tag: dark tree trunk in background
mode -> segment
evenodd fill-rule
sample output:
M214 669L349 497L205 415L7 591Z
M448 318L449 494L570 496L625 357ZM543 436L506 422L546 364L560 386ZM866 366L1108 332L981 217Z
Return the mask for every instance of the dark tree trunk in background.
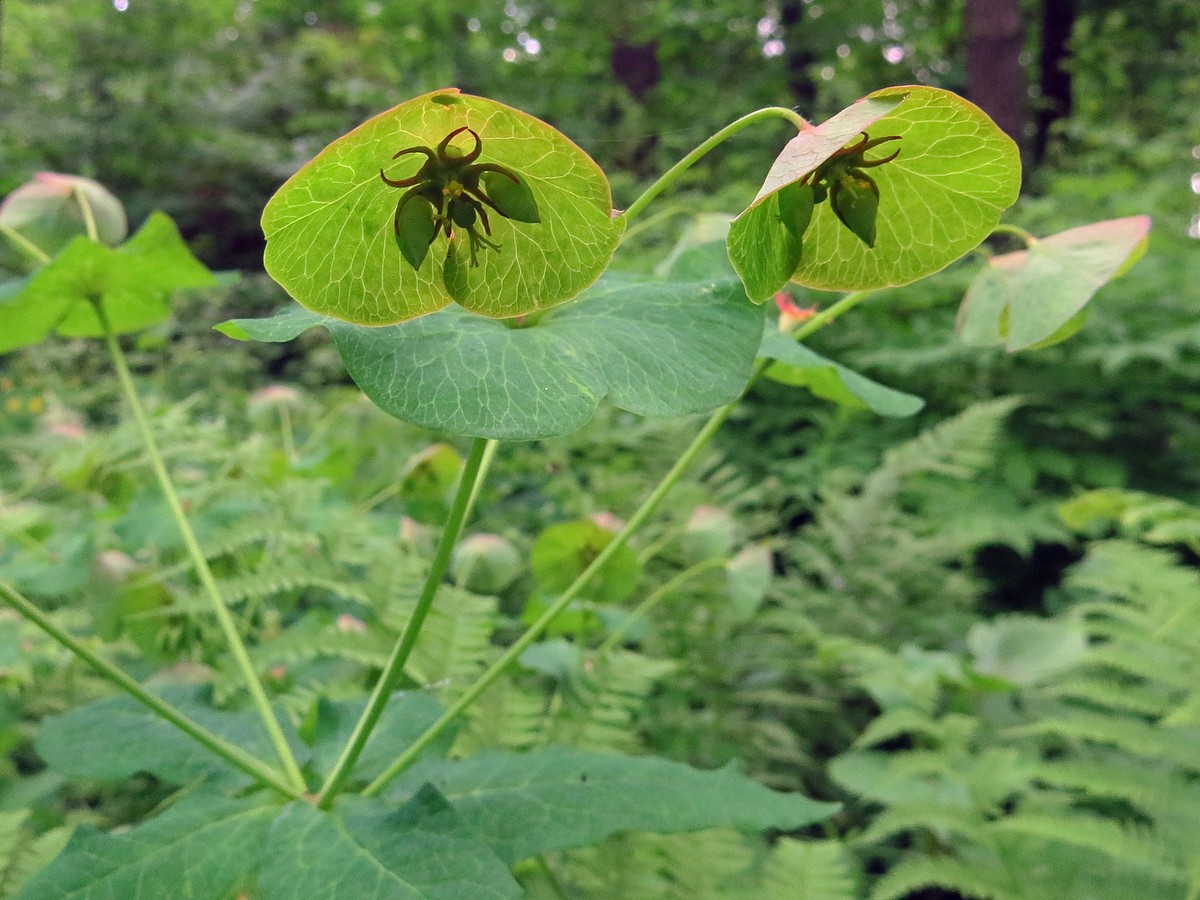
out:
M783 32L785 77L792 96L804 115L809 115L817 93L808 69L818 60L802 37L802 24L805 7L801 0L782 0L779 5L779 22Z
M967 0L965 9L966 63L970 99L978 105L1011 137L1020 145L1024 143L1026 119L1026 82L1020 58L1024 45L1024 31L1019 0Z
M1040 105L1036 117L1036 128L1033 151L1035 160L1040 161L1044 158L1050 139L1051 129L1056 121L1069 117L1072 109L1072 86L1070 72L1066 65L1070 57L1069 44L1077 12L1077 0L1042 0L1040 72Z

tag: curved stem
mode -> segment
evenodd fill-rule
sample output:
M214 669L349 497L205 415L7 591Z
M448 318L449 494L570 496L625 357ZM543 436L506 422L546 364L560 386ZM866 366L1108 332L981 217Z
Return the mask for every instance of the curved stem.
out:
M371 696L350 738L321 789L317 799L318 807L328 809L349 776L371 733L377 723L404 668L448 566L453 548L466 518L469 504L477 486L485 450L497 442L476 438L460 478L455 497L416 607L373 689Z
M0 233L6 237L16 246L41 265L48 263L51 257L35 244L11 226L0 224Z
M624 213L626 223L633 220L655 197L681 177L692 165L725 140L752 124L771 118L782 118L794 125L800 131L807 127L808 123L797 113L793 110L781 107L767 107L741 117L712 135L684 157L645 190L630 206Z
M72 190L73 195L79 204L84 218L85 227L88 238L92 241L99 241L98 229L91 204L84 191L77 187Z
M499 447L499 441L495 439L488 439L485 444L476 477L462 517L463 523L470 520L480 489L485 481Z
M104 330L104 337L121 385L146 449L151 465L185 545L197 575L208 598L231 653L260 715L289 782L295 791L303 793L307 788L299 767L250 659L232 616L222 598L206 559L185 516L182 505L158 448L124 356L100 302L92 304Z
M864 301L877 292L873 290L867 290L852 293L845 295L829 307L817 313L814 317L797 328L791 335L798 342L828 324Z
M304 790L290 783L278 772L240 747L209 731L172 705L151 693L121 669L91 651L58 625L30 601L7 584L0 582L0 598L20 614L108 680L231 765L261 783L271 787L292 798L299 798Z
M682 584L694 577L710 569L723 567L726 561L718 556L702 561L680 572L648 595L609 635L597 649L596 654L602 656L613 651L621 642L632 626L646 616L664 598L668 596Z
M614 554L618 552L656 509L685 471L705 447L736 406L736 401L715 411L692 442L621 530L599 553L592 562L511 646L420 736L380 775L364 789L363 794L368 797L378 794L388 782L408 768L432 741L502 675L505 671L543 632L556 617L563 612ZM764 366L759 365L751 377L757 377Z

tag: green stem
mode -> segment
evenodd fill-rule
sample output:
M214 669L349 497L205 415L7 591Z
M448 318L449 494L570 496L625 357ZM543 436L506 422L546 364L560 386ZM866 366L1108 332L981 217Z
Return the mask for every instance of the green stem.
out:
M170 704L145 690L140 684L119 668L93 653L9 585L0 582L0 595L7 604L104 677L161 717L175 726L231 765L261 783L272 787L289 797L298 798L304 792L288 782L281 774L241 748L214 734Z
M73 189L72 194L80 205L81 210L83 214L86 232L88 237L91 241L98 242L99 238L97 225L91 204L84 191L77 187Z
M819 312L812 318L793 331L791 335L795 340L800 341L855 307L874 294L874 289L847 294L829 307Z
M0 224L0 232L19 248L41 265L48 263L51 257L35 244L27 239L11 226Z
M470 520L480 490L487 477L499 446L499 440L489 439L484 447L478 473L476 477L462 517L464 523Z
M387 783L410 766L429 744L503 674L506 670L543 632L549 624L571 604L580 592L603 567L609 559L619 551L657 508L684 472L702 451L735 407L736 402L720 408L714 413L672 467L616 536L602 549L592 562L515 642L420 736L380 775L363 790L365 796L376 796ZM762 365L755 368L754 378L762 371Z
M232 617L222 598L206 559L185 516L182 505L155 441L124 356L101 304L96 302L94 307L103 327L106 343L126 398L141 436L154 472L185 545L197 575L207 595L231 653L262 719L288 779L295 791L303 793L307 788L296 760L254 669L244 644Z
M991 231L991 235L1007 234L1019 238L1029 249L1037 244L1039 239L1034 235L1025 229L1015 225L1002 223L995 226Z
M613 555L619 551L657 508L686 470L702 452L740 401L735 401L715 411L675 463L621 530L600 552L593 561L516 641L421 735L382 773L364 789L363 796L375 796L394 778L414 763L422 751L495 682L570 604ZM796 331L797 338L807 336L872 295L870 290L847 295ZM772 363L768 358L757 362L747 384L747 390Z
M657 196L681 177L692 165L725 140L752 124L771 118L782 118L793 124L799 132L808 127L808 123L797 113L793 110L781 107L767 107L741 117L712 135L684 157L645 190L630 206L624 213L626 223L632 221Z
M682 571L649 594L610 634L595 652L601 656L608 654L618 647L631 627L646 616L664 598L668 596L682 584L694 577L710 569L723 567L725 562L724 558L714 557L700 562Z
M328 809L348 778L372 731L377 723L404 668L447 569L453 549L466 517L470 500L477 486L485 450L495 442L477 438L474 442L460 478L452 508L445 524L418 602L375 686L371 696L350 738L317 796L317 807Z

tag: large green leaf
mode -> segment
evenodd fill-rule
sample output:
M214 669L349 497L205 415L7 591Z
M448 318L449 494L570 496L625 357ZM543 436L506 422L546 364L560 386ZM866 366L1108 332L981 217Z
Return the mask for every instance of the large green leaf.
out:
M1105 284L1122 274L1142 256L1146 249L1151 220L1146 216L1136 216L1077 227L1034 242L1029 249L993 257L972 283L960 309L957 328L963 340L971 344L1003 343L1010 352L1040 346L1070 336L1082 322L1080 315L1094 294Z
M262 222L267 241L265 268L301 305L328 316L370 326L394 324L434 312L455 301L474 312L493 317L511 317L549 308L577 295L600 276L615 249L624 221L613 219L608 180L591 159L563 135L537 119L493 101L443 89L413 99L375 117L328 146L279 190L265 208ZM394 181L413 175L426 157L417 153L392 162L395 153L414 146L436 147L449 133L465 125L476 130L482 142L481 164L499 164L515 172L531 190L542 220L532 224L491 214L492 238L501 248L479 252L477 268L460 259L456 247L466 253L460 230L452 241L437 237L420 268L415 270L397 248L392 219L403 190L388 186L379 178L382 167ZM472 145L464 135L464 150Z
M818 397L846 406L869 409L882 416L905 417L913 415L924 407L924 401L920 398L880 384L814 352L780 331L772 321L768 321L764 330L759 356L777 361L764 372L769 377L784 384L805 387Z
M370 779L382 772L394 759L440 717L443 709L431 693L424 691L397 692L392 696L371 733L353 769L354 779ZM321 776L327 775L349 740L366 704L365 698L339 702L321 701L315 725L316 737L313 753L313 766ZM436 755L444 754L455 736L451 730L426 752Z
M747 381L761 332L761 314L747 303L740 284L732 282L604 282L529 327L513 327L454 308L385 329L357 326L292 307L264 320L238 319L217 327L237 339L285 341L318 324L330 330L349 373L377 407L400 419L440 431L491 438L525 440L567 433L586 424L605 395L617 406L642 415L673 416L706 411L738 398Z
M793 830L824 819L837 810L837 804L817 802L801 795L773 792L729 767L706 772L660 758L623 756L556 746L528 754L488 751L463 760L423 760L390 785L388 797L411 797L428 781L438 787L462 817L509 864L546 851L592 844L617 832L635 830L672 834L730 825L743 831Z
M323 812L302 801L289 805L272 826L263 854L264 864L258 887L261 900L348 900L504 900L523 896L521 888L491 848L465 824L436 789L426 785L398 810L380 801L348 797L340 800L334 813Z
M29 278L21 291L0 301L0 352L38 343L52 331L71 337L98 337L105 333L91 300L98 299L114 333L126 333L149 327L168 318L170 293L177 289L206 286L215 283L212 274L193 256L170 219L162 213L153 213L131 239L116 250L83 237L74 237L62 252Z
M766 216L764 201L775 192L804 178L867 129L873 139L895 135L901 139L878 149L881 155L899 147L900 157L869 172L880 192L875 243L872 249L836 218L830 202L818 203L803 237L803 253L791 279L814 289L862 290L907 284L943 268L982 241L999 220L1001 213L1015 201L1020 185L1020 162L1016 145L978 108L949 91L923 86L907 86L877 91L821 125L807 129L791 140L774 163L756 199L739 220ZM765 300L784 267L782 259L756 260L753 245L738 246L733 236L753 223L734 224L729 251L742 277L752 277L760 268L768 273L754 299ZM754 228L783 228L760 221Z
M106 835L89 826L78 828L60 855L18 895L19 900L157 900L184 896L196 900L222 900L233 895L236 888L248 887L258 867L268 828L279 809L255 798L231 799L211 794L201 794L185 799L150 821L120 834Z
M149 773L170 784L183 784L198 777L215 775L241 777L222 760L174 726L128 696L108 697L44 721L35 744L38 754L49 767L65 775L108 780L125 778L141 772ZM202 688L171 686L157 693L210 731L264 759L275 760L275 751L257 713L250 709L231 712L214 709L201 701ZM300 753L304 748L294 734L291 740L294 752Z
M1086 655L1088 643L1087 634L1082 624L1069 618L1048 620L1019 614L973 624L967 636L967 646L973 656L972 667L976 672L1004 680L1022 687L1038 684L1077 667Z

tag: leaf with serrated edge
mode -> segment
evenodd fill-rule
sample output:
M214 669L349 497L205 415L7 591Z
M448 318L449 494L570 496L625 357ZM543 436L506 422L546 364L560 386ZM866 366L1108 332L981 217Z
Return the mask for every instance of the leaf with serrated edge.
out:
M613 220L609 184L597 165L566 137L539 120L498 103L446 89L415 98L373 118L328 146L286 183L266 205L261 223L268 241L264 261L268 273L305 307L335 318L364 325L389 325L432 313L454 302L485 316L510 317L549 308L575 296L599 277L616 247L624 220ZM379 179L381 166L393 180L412 176L426 157L418 153L392 161L395 152L415 146L436 147L451 131L466 125L481 136L483 151L478 163L500 164L518 175L534 195L541 221L533 225L491 214L492 238L501 250L480 250L477 267L460 267L449 289L442 274L449 241L437 238L420 270L414 270L396 247L392 219L403 190L390 187Z
M556 746L525 754L488 751L463 760L424 760L402 775L386 792L391 799L411 796L427 781L437 786L467 823L478 832L506 862L512 863L546 851L588 845L620 831L680 833L728 825L751 833L768 829L792 830L823 820L838 810L837 804L817 802L801 795L774 792L729 767L707 772L664 759L592 752Z
M764 372L770 378L784 384L806 387L816 396L842 405L870 409L880 415L892 417L905 417L913 415L924 407L924 401L917 397L880 384L814 352L778 330L774 322L767 321L759 356L777 361Z
M217 328L235 339L288 341L311 326L322 325L330 329L351 377L377 406L394 417L439 431L498 439L526 440L568 433L587 423L605 394L616 406L643 415L674 416L706 411L737 398L746 385L761 332L760 312L747 303L740 284L734 281L686 283L616 281L595 286L576 302L555 311L530 328L516 328L454 308L388 328L364 328L293 308L267 320L232 320Z
M261 863L262 846L270 824L280 809L255 798L232 799L210 794L202 794L184 799L160 815L121 834L106 835L87 825L77 829L60 855L21 891L19 900L160 900L170 897L191 897L207 900L231 896L236 888L247 886Z
M1030 249L993 257L971 284L959 312L957 328L963 340L970 344L1005 343L1010 353L1036 346L1059 333L1065 338L1074 332L1062 329L1082 311L1099 289L1128 269L1145 253L1151 222L1148 216L1134 216L1073 228L1037 241Z
M333 812L320 811L302 800L287 807L272 826L264 852L265 863L258 887L262 900L460 900L507 900L523 896L522 889L490 847L466 825L436 789L426 785L399 809L382 801L343 797Z
M39 755L54 770L67 775L108 780L125 778L141 772L151 773L168 784L182 784L202 776L245 777L192 738L129 697L121 695L102 699L46 720L38 733L36 748ZM222 711L202 702L202 689L176 685L161 688L156 692L212 732L263 758L274 758L274 749L258 715L252 710ZM304 749L294 732L289 737L295 753Z

